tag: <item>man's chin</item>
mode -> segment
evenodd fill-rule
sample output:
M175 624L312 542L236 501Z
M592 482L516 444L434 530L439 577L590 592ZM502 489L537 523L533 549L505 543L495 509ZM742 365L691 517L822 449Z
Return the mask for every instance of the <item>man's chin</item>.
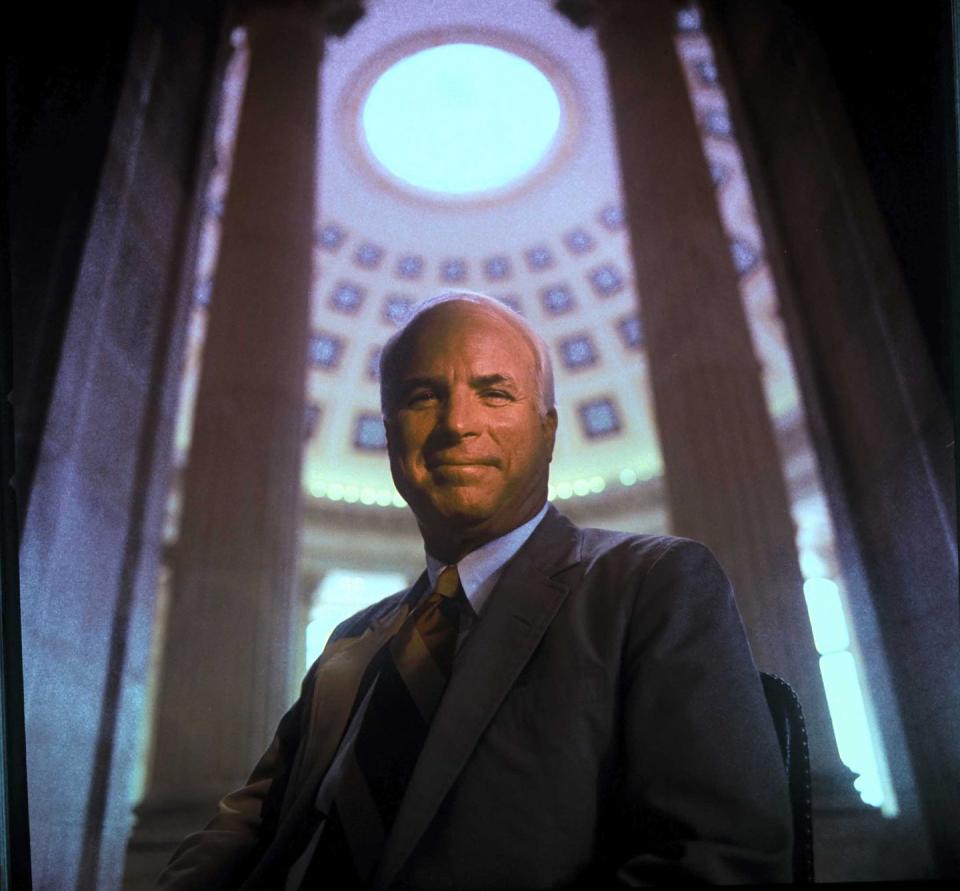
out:
M491 520L496 512L487 498L475 497L477 493L470 493L467 488L451 488L444 492L442 497L430 499L426 510L414 512L422 519L429 519L430 525L445 527L448 532L455 534L460 531L473 529Z
M489 507L474 503L463 503L459 504L447 504L435 506L435 513L438 521L448 524L451 531L455 531L460 528L473 528L492 519L493 513Z

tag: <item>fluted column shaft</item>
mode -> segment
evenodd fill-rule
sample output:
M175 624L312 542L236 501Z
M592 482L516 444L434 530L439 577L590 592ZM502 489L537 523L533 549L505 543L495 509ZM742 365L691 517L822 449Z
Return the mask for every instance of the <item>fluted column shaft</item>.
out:
M184 479L182 517L173 561L171 591L154 724L153 757L146 796L138 808L138 823L128 849L125 889L148 887L178 841L213 815L218 798L242 783L268 743L289 699L295 628L299 616L296 565L301 503L301 465L315 204L317 111L322 32L319 15L304 4L250 6L245 15L250 61L235 143L230 187L223 218L219 261L215 277L188 465Z
M803 594L792 519L782 469L729 248L674 41L675 5L667 0L641 3L598 3L597 31L606 60L621 163L623 186L673 532L707 542L730 575L758 666L786 678L797 691L805 709L815 774L843 776L831 726Z
M230 190L226 204L188 467L185 475L182 521L173 570L172 597L157 720L152 792L177 797L222 792L243 779L270 738L276 722L287 704L295 582L296 543L300 511L300 483L315 186L316 118L321 37L319 23L310 22L306 9L280 7L251 10L247 21L250 64L235 145Z

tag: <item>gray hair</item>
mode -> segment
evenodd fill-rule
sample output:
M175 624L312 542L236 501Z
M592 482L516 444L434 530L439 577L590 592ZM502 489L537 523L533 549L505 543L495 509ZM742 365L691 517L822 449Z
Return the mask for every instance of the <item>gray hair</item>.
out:
M418 302L400 328L387 340L380 354L379 367L381 410L383 414L387 414L387 391L395 363L394 353L400 341L416 319L428 311L442 304L453 302L465 302L483 306L499 314L525 337L533 348L536 359L536 375L540 400L541 415L555 408L555 392L553 368L547 343L522 315L511 307L488 295L466 290L446 291Z

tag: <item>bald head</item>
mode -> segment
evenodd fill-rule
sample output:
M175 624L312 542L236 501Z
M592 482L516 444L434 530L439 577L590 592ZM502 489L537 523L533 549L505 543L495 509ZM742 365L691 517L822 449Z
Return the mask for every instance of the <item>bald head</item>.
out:
M385 416L389 414L393 399L393 388L396 384L401 365L416 341L416 337L432 314L439 312L480 311L495 318L500 323L515 331L529 344L537 381L541 415L555 407L554 376L548 348L544 340L521 315L494 298L480 293L468 291L449 291L417 303L408 321L384 344L380 359L380 378L381 410Z
M545 346L518 315L486 296L460 293L441 296L418 306L411 320L385 345L381 360L381 393L388 454L394 483L416 517L428 552L448 563L531 519L544 504L557 424L557 412L552 406L552 380Z

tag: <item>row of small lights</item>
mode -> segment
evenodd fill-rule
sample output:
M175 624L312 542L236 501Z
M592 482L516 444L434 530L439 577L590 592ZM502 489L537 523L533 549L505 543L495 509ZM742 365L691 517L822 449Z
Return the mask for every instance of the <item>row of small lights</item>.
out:
M380 489L316 480L309 485L310 494L315 497L348 503L360 503L366 505L391 506L402 508L407 506L405 501L396 490ZM548 485L548 501L562 500L602 493L607 487L607 482L599 474L588 478L583 478L568 482L562 482ZM619 484L625 487L634 485L642 479L636 470L628 467L620 471L618 478Z
M570 482L561 482L555 485L548 485L548 500L565 500L575 497L582 497L592 494L600 494L607 488L608 482L598 475L585 479L581 478ZM642 480L649 479L650 475L643 476L636 470L632 468L624 468L619 472L618 479L621 486L628 487L634 485Z
M407 506L405 501L396 490L377 489L333 482L329 483L319 480L310 483L309 487L310 494L317 498L325 498L332 501L342 501L348 503L360 503L366 505L391 506L402 508Z

